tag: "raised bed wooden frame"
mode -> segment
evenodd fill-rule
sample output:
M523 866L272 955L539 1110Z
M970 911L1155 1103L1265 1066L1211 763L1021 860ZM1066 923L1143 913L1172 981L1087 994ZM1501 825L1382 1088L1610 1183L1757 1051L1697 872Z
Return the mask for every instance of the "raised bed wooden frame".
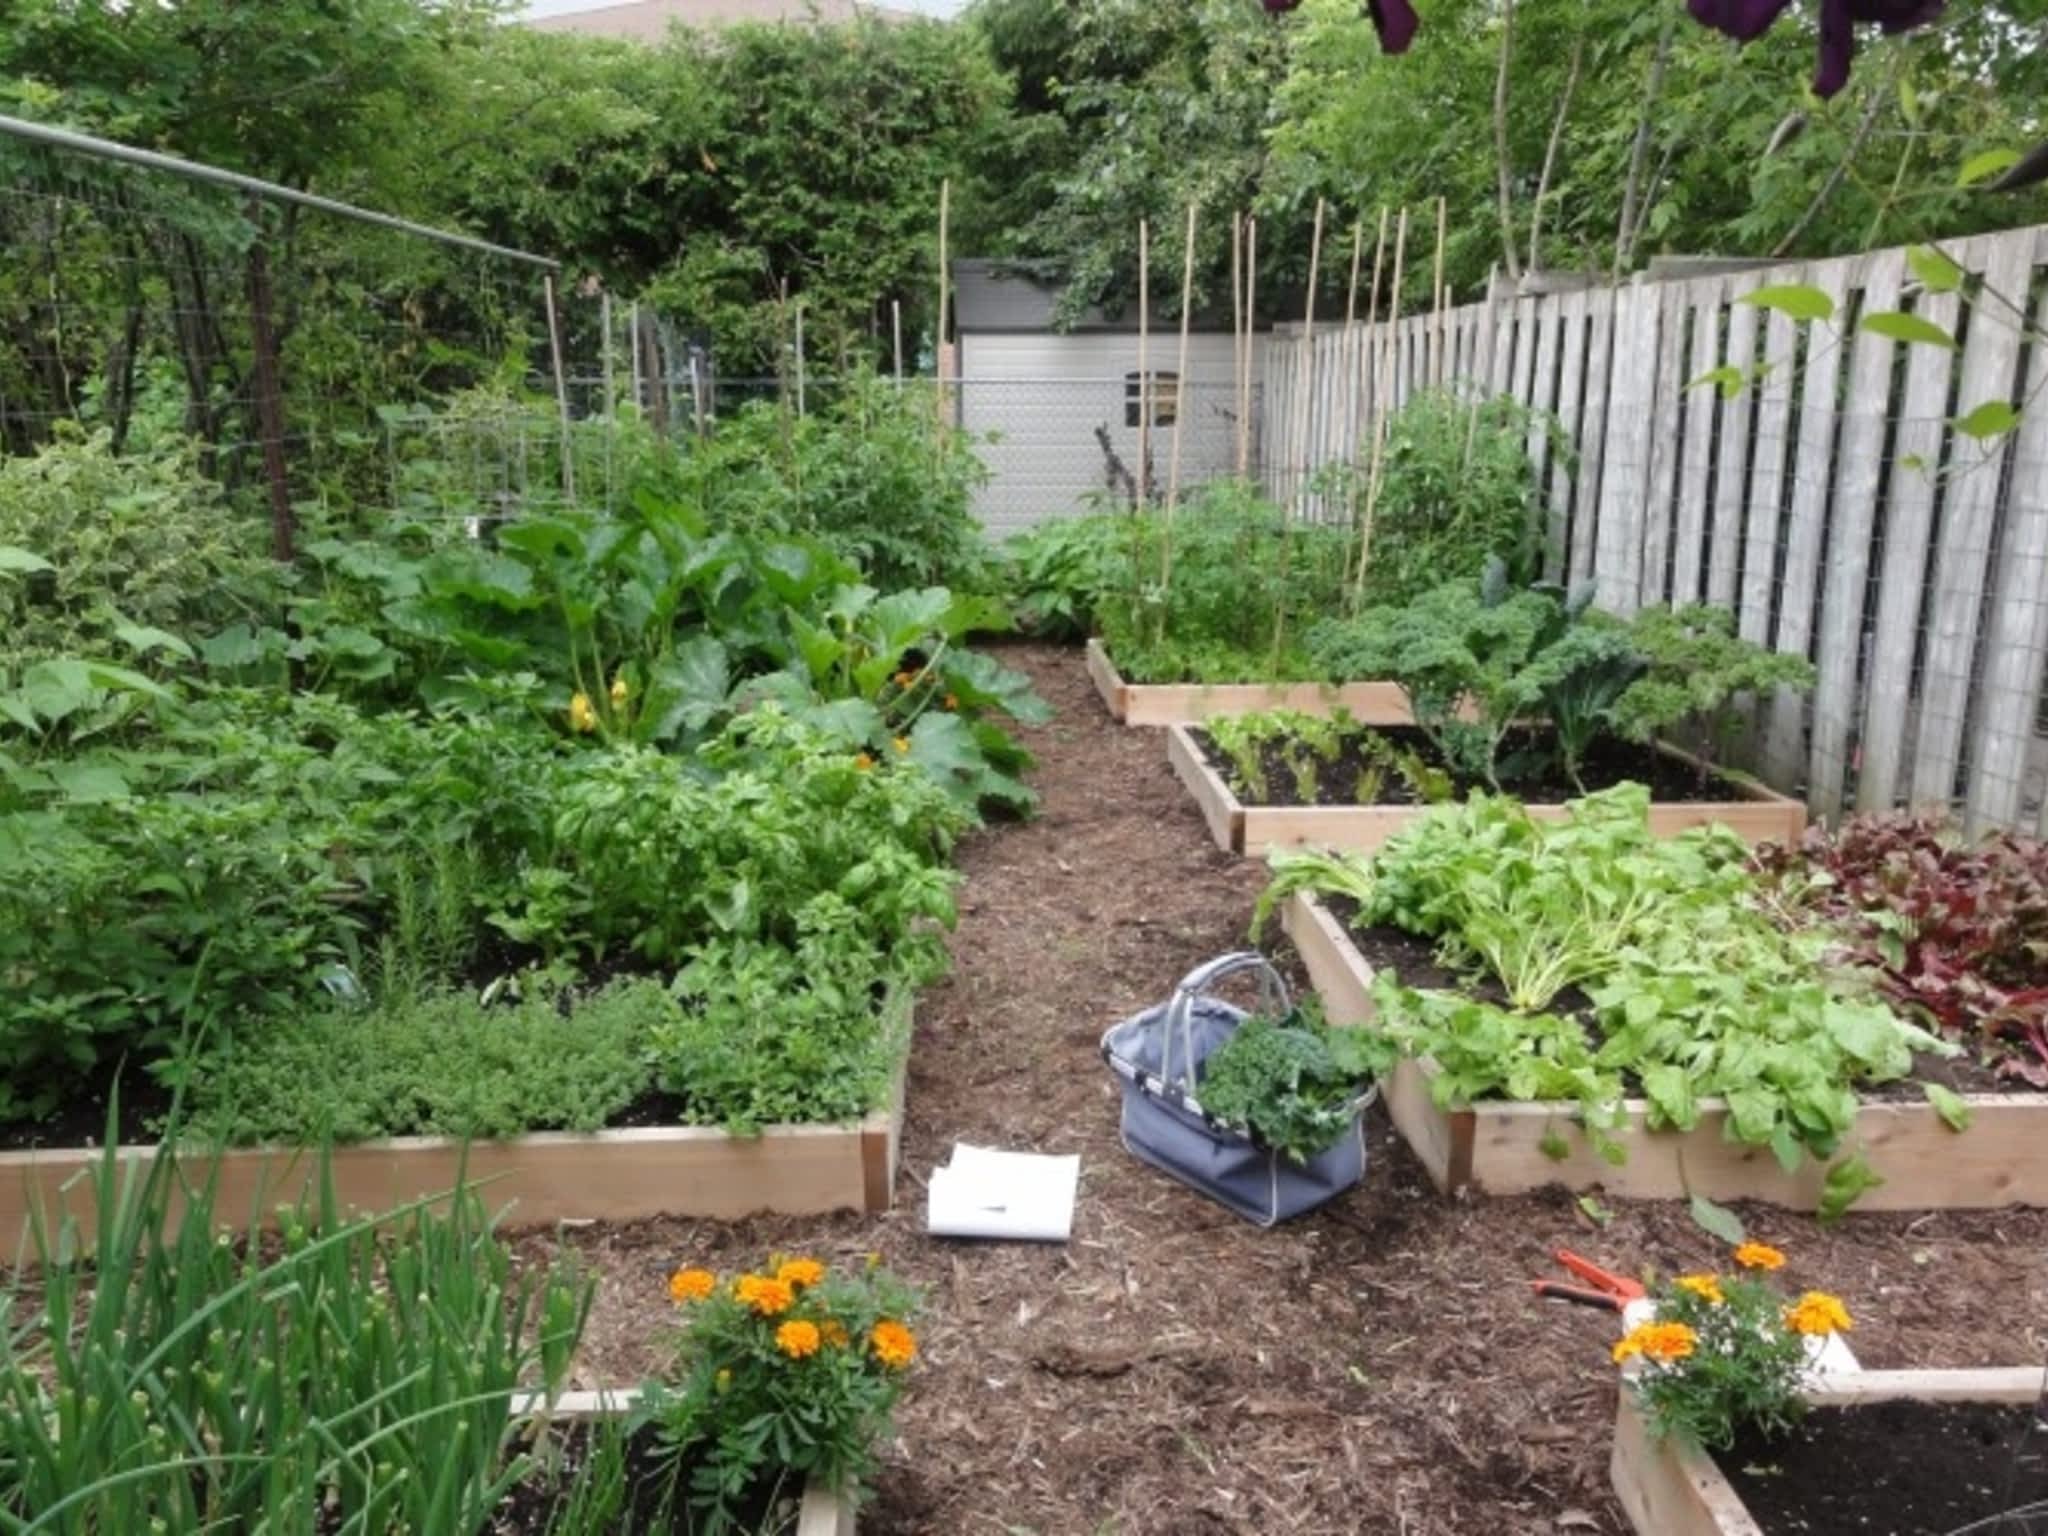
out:
M807 1216L842 1210L879 1213L892 1205L904 1110L910 994L895 1003L907 1048L895 1071L888 1107L849 1123L774 1125L749 1138L714 1127L639 1127L584 1134L544 1132L496 1141L407 1136L335 1146L328 1158L341 1207L356 1214L384 1211L451 1190L462 1176L513 1225L547 1225L566 1220L632 1220L661 1215L731 1220L760 1211ZM181 1183L195 1188L213 1177L216 1215L236 1224L270 1216L299 1198L318 1176L321 1162L317 1148L268 1146L179 1153ZM104 1148L62 1147L0 1153L0 1240L12 1245L28 1232L32 1213L39 1210L53 1233L61 1210L90 1231L95 1217L94 1171L105 1155ZM124 1165L141 1165L158 1154L154 1143L121 1146L116 1155Z
M1824 1170L1810 1159L1788 1174L1768 1150L1724 1139L1725 1109L1718 1100L1702 1099L1700 1123L1689 1133L1649 1129L1647 1102L1628 1100L1628 1124L1614 1133L1627 1155L1618 1166L1602 1159L1581 1132L1572 1103L1482 1102L1457 1111L1437 1107L1429 1089L1437 1069L1428 1061L1403 1060L1382 1088L1389 1115L1440 1191L1508 1195L1554 1186L1638 1199L1675 1199L1697 1194L1716 1200L1749 1199L1810 1212L1820 1199ZM1962 1133L1951 1130L1930 1105L1917 1100L1864 1102L1844 1147L1858 1148L1885 1182L1859 1197L1857 1210L1986 1209L2048 1203L2048 1094L1968 1094L1971 1123ZM1359 1024L1372 1018L1372 970L1333 914L1309 894L1297 892L1282 907L1282 921L1334 1025Z
M1124 680L1099 640L1092 638L1086 644L1086 668L1106 708L1117 722L1133 726L1168 726L1284 708L1324 716L1341 707L1365 724L1408 724L1411 718L1404 694L1394 683L1362 682L1339 685L1311 683L1174 684L1131 684Z
M1348 852L1371 852L1418 820L1430 808L1420 805L1281 806L1243 804L1205 755L1185 724L1168 729L1168 758L1176 774L1195 799L1216 845L1225 851L1256 857L1275 847L1308 845ZM1657 836L1670 836L1691 827L1716 823L1727 826L1748 842L1796 842L1806 829L1805 805L1747 779L1729 780L1744 798L1729 801L1651 802L1649 828ZM1525 808L1538 819L1561 819L1566 812L1563 804L1529 804ZM1697 761L1662 743L1658 749L1687 762Z
M806 1484L792 1536L857 1536L856 1506L852 1500L814 1481ZM640 1396L637 1388L563 1392L545 1410L545 1416L558 1421L585 1422L624 1415L632 1410ZM514 1401L514 1415L533 1417L543 1415L542 1399L536 1393Z
M1638 1536L1766 1536L1711 1456L1699 1450L1653 1440L1632 1393L1624 1385L1619 1400L1610 1469L1613 1488ZM2021 1404L2035 1402L2042 1393L2043 1371L2034 1366L1994 1369L1870 1371L1819 1377L1805 1395L1817 1411L1902 1399L1938 1402Z

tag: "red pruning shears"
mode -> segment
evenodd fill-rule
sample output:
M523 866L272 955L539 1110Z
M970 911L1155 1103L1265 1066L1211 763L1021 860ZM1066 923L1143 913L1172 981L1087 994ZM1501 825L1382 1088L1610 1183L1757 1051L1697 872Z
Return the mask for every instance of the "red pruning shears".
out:
M1540 1297L1566 1301L1621 1312L1628 1303L1645 1297L1645 1289L1640 1283L1606 1270L1589 1260L1567 1249L1557 1249L1555 1253L1555 1261L1585 1284L1576 1285L1554 1280L1536 1280L1531 1282L1532 1293Z

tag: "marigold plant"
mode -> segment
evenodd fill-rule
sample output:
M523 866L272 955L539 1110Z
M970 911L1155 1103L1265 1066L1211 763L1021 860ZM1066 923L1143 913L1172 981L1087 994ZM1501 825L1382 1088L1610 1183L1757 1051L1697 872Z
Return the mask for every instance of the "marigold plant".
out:
M914 1314L915 1297L885 1269L861 1263L837 1268L815 1258L778 1256L723 1283L708 1270L679 1269L669 1279L671 1294L687 1289L692 1302L681 1314L673 1371L643 1396L642 1411L682 1473L677 1492L690 1503L691 1530L701 1536L729 1536L741 1528L752 1494L767 1485L794 1491L812 1476L831 1486L855 1486L873 1471L875 1445L892 1433L891 1414L917 1347L906 1318ZM698 1298L698 1274L711 1283Z
M1765 1244L1744 1241L1733 1250L1735 1269L1727 1275L1705 1272L1677 1276L1654 1293L1655 1318L1632 1329L1612 1350L1614 1360L1629 1367L1630 1383L1656 1438L1671 1436L1712 1449L1726 1449L1746 1427L1770 1436L1785 1432L1806 1410L1800 1387L1808 1367L1809 1342L1853 1327L1848 1307L1835 1295L1812 1290L1790 1300L1770 1277L1787 1262L1783 1253Z

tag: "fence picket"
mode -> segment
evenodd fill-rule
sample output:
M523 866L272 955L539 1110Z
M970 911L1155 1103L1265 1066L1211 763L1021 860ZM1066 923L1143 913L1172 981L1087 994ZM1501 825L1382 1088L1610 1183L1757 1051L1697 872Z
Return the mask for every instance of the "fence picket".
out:
M1996 523L2005 459L2012 445L2009 433L1980 451L1952 438L1930 608L1928 642L1921 688L1922 709L1912 779L1914 799L1947 802L1955 792L1983 596ZM1980 300L1968 329L1956 408L1961 415L1990 400L2012 401L2020 349L2019 330L1998 312L1995 301ZM2017 237L1995 237L1977 243L1986 286L2024 306L2030 289L2034 242L2030 232Z
M1565 442L1576 446L1580 438L1586 353L1586 293L1581 289L1563 297L1558 323L1559 381L1554 408L1558 428ZM1553 450L1549 466L1544 571L1549 580L1564 580L1568 566L1573 484L1576 476L1569 454Z
M1598 522L1602 488L1606 474L1606 440L1616 293L1605 288L1589 296L1584 376L1585 395L1581 418L1579 467L1575 482L1569 581L1574 586L1593 578L1598 548Z
M1648 502L1652 452L1648 434L1655 405L1660 290L1645 283L1640 275L1616 296L1608 422L1596 534L1594 575L1600 605L1619 616L1633 615L1640 603L1644 520Z
M1760 385L1746 524L1746 546L1737 617L1740 636L1759 644L1769 644L1776 569L1775 560L1782 507L1793 394L1792 364L1798 340L1797 326L1788 315L1772 309L1764 325L1764 376Z
M1822 817L1838 817L1844 802L1849 740L1858 714L1857 671L1862 648L1869 568L1874 538L1895 364L1895 343L1873 332L1859 332L1853 343L1841 425L1832 516L1816 656L1818 677L1812 700L1812 736L1807 775L1809 808ZM1862 314L1898 309L1905 274L1904 253L1893 249L1869 259L1862 275Z
M1720 437L1707 576L1707 601L1717 606L1733 607L1742 561L1750 426L1757 404L1748 383L1756 358L1758 318L1754 305L1729 305L1726 316L1726 348L1716 365L1737 368L1745 382L1742 391L1731 398L1718 398Z
M1639 604L1654 604L1666 602L1678 459L1681 447L1680 416L1685 342L1687 335L1687 284L1672 281L1663 285L1651 347L1656 359L1655 392L1652 408L1649 500L1645 509L1642 564L1639 582Z
M1713 359L1718 343L1722 288L1719 278L1706 278L1689 285L1689 296L1694 307L1690 350L1680 370L1683 394L1683 459L1680 473L1670 600L1674 608L1699 601L1702 549L1706 535L1708 485L1711 467L1711 441L1718 393L1709 385L1695 383L1701 375L1715 367Z

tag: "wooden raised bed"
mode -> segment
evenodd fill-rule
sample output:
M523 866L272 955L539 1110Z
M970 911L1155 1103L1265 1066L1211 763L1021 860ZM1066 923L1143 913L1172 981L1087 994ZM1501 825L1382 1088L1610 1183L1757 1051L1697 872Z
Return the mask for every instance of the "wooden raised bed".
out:
M1315 683L1172 684L1130 684L1123 679L1099 640L1091 638L1086 645L1086 667L1106 708L1117 722L1138 727L1182 724L1284 708L1317 715L1331 715L1340 706L1363 724L1408 724L1411 719L1404 694L1392 682L1359 682L1337 686Z
M538 1393L514 1401L515 1415L573 1422L585 1422L629 1414L637 1403L639 1390L631 1389L562 1392L546 1407ZM856 1507L852 1500L815 1481L805 1486L792 1536L857 1536Z
M1554 1186L1638 1199L1675 1199L1697 1194L1718 1200L1750 1199L1809 1212L1819 1203L1825 1169L1810 1159L1788 1174L1768 1149L1724 1139L1725 1109L1717 1099L1702 1099L1700 1121L1691 1132L1649 1129L1647 1101L1628 1100L1629 1124L1612 1133L1627 1153L1619 1166L1602 1159L1578 1127L1574 1104L1482 1102L1457 1111L1438 1108L1429 1086L1436 1070L1428 1060L1403 1060L1381 1088L1389 1115L1440 1191L1508 1195ZM1974 1209L2048 1205L2048 1093L1966 1094L1972 1118L1968 1129L1956 1133L1923 1100L1865 1101L1844 1146L1858 1148L1885 1182L1860 1196L1857 1210ZM1372 1018L1371 969L1335 916L1311 896L1297 891L1282 907L1282 920L1333 1024L1360 1024Z
M585 1133L543 1132L498 1141L403 1137L334 1146L328 1158L333 1184L343 1210L364 1215L450 1191L462 1176L512 1225L544 1225L573 1220L632 1220L661 1215L733 1220L760 1211L807 1216L842 1210L877 1213L890 1208L899 1157L908 1051L896 1069L889 1106L850 1123L770 1125L755 1137L738 1137L716 1127L641 1127ZM317 1147L259 1146L212 1152L197 1148L178 1154L180 1176L194 1187L214 1176L216 1216L238 1226L295 1202L318 1178L322 1157ZM103 1147L63 1147L0 1153L0 1241L12 1246L28 1229L32 1211L40 1210L53 1233L61 1208L90 1233L96 1213L94 1172L105 1155ZM123 1165L143 1165L158 1154L155 1143L124 1145L116 1152Z
M1185 725L1173 725L1168 732L1168 756L1175 773L1193 796L1219 849L1256 857L1275 847L1308 845L1346 852L1371 852L1418 820L1430 808L1423 805L1245 806L1205 755ZM1749 842L1796 842L1806 829L1806 808L1802 803L1749 780L1730 779L1743 798L1724 801L1652 802L1647 816L1651 833L1663 838L1700 825L1721 824ZM1560 820L1566 813L1563 804L1526 804L1531 817ZM1658 749L1693 762L1677 749L1661 744Z
M1625 1385L1620 1393L1610 1470L1612 1486L1638 1536L1766 1536L1711 1456L1698 1449L1653 1440L1632 1393ZM1899 1399L1939 1402L2029 1404L2040 1396L2044 1377L2040 1366L2000 1369L1872 1371L1816 1378L1806 1395L1816 1412Z

